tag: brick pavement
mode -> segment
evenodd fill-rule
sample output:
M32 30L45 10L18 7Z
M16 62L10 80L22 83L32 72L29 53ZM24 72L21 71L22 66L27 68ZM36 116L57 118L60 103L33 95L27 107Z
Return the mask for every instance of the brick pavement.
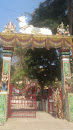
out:
M73 123L71 122L66 121L68 120L55 118L49 114L45 112L37 112L37 117L35 118L12 118L8 119L5 125L4 126L0 126L0 130L73 130Z

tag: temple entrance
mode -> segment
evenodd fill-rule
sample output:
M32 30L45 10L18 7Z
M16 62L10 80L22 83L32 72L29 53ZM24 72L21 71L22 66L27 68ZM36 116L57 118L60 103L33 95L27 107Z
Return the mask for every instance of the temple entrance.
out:
M73 36L62 35L56 34L58 35L54 35L48 36L50 35L34 34L25 34L21 33L21 34L16 33L12 33L15 31L11 28L11 30L8 23L8 26L11 31L8 31L4 33L0 33L0 41L2 45L3 51L3 66L2 70L1 89L1 102L3 103L0 103L1 117L1 121L5 122L7 118L7 115L9 118L14 117L36 117L36 87L33 87L36 85L32 85L31 84L29 88L28 85L22 89L18 89L18 88L11 85L10 87L10 78L11 62L13 54L15 48L24 48L24 49L28 48L32 48L32 50L36 48L45 48L48 50L52 48L58 49L58 48L60 49L59 53L60 53L61 73L62 89L63 100L62 98L63 106L64 118L65 118L69 117L68 120L72 120L73 116L72 108L66 106L68 104L65 102L68 102L71 107L72 100L73 100L71 95L69 93L67 100L65 100L66 91L67 93L68 91L68 85L66 81L66 80L71 78L70 63L70 49L72 52L72 58L73 56ZM51 99L49 96L49 100L50 106L49 105L50 112L53 111L52 106ZM9 105L9 110L7 109L7 105ZM45 78L48 76L44 73ZM39 68L41 72L43 68ZM9 96L9 101L7 98L8 94ZM59 31L62 28L58 28ZM12 25L10 21L10 25L14 26ZM41 76L39 76L39 78L40 80ZM68 110L65 109L68 108ZM8 115L5 114L8 113ZM43 84L43 79L42 82ZM69 110L69 109L70 108L70 112ZM70 114L71 113L72 113L72 115ZM70 115L71 115L71 117L69 116ZM68 111L68 115L67 113ZM62 29L63 31L63 28ZM50 94L49 95L50 97Z
M10 89L9 102L9 109L8 116L9 118L16 117L36 117L36 86L35 82L31 82L33 83L29 84L22 89L18 89L16 86L10 85Z

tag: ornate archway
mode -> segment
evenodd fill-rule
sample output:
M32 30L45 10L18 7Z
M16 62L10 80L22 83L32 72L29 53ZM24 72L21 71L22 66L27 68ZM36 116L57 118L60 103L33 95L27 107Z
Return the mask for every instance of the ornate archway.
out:
M11 59L13 51L15 47L20 46L24 48L33 48L31 49L38 48L44 48L44 47L48 49L52 48L50 47L56 48L60 48L61 60L61 67L62 79L62 83L64 90L65 91L66 91L65 80L67 74L71 75L70 74L70 60L69 62L70 49L73 53L73 44L72 40L73 36L66 36L60 35L62 36L53 35L49 36L41 35L29 35L25 34L11 33L0 33L0 39L2 44L3 50L3 66L2 75L3 77L3 73L6 72L8 75L8 93L9 91L10 72L11 60Z
M63 97L66 91L67 87L65 83L65 79L67 78L67 75L71 76L70 67L70 49L72 52L72 56L73 54L73 36L59 35L51 35L51 36L36 34L27 34L15 33L7 32L5 33L0 33L0 41L2 45L3 49L3 61L2 78L3 78L5 72L8 77L7 81L7 85L8 89L7 92L9 95L9 90L10 78L10 74L11 60L13 52L15 47L20 46L24 48L32 48L30 49L39 48L44 48L44 47L48 49L52 48L52 47L56 48L60 48L61 66L61 73L62 83L62 87ZM64 110L65 112L65 107Z

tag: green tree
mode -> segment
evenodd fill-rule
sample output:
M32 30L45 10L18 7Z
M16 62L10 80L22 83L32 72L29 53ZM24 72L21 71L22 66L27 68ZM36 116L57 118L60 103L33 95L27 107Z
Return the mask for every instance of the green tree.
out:
M21 87L24 87L25 83L25 76L26 78L28 73L27 72L27 65L25 63L24 59L26 58L25 55L27 50L20 48L16 48L14 54L14 59L15 61L11 67L11 83L15 84L16 86L16 83L19 87L23 88ZM20 82L21 80L21 84L20 86Z
M37 79L41 87L42 92L43 94L43 89L45 85L49 85L49 83L51 83L56 80L54 79L57 78L60 80L61 79L60 66L60 62L58 54L59 53L55 50L57 49L52 48L49 50L48 50L44 48L40 49L35 49L33 50L29 49L26 54L26 57L29 55L30 57L28 61L27 58L26 59L26 61L25 61L28 67L28 75L30 79Z
M16 53L17 57L17 60L15 69L12 75L12 81L16 83L17 82L21 81L22 80L24 84L24 82L26 77L27 77L31 80L37 79L39 84L41 87L42 92L43 94L43 89L45 85L49 85L49 83L53 83L51 82L55 81L56 76L60 81L61 76L60 69L60 62L57 50L53 48L52 48L49 50L48 50L44 48L40 49L41 48L32 50L30 49L25 49L27 50L20 48L18 48L15 53Z
M41 3L40 4L38 8L36 9L35 10L32 16L32 21L31 19L30 24L32 24L37 27L47 27L51 29L54 35L55 33L56 35L58 25L62 22L64 22L65 25L69 24L70 26L70 32L72 35L72 23L73 25L72 20L72 7L73 3L72 0L52 0L54 1L49 0L45 0L45 2Z
M71 58L70 65L71 69L71 73L73 73L73 58Z
M0 80L1 82L2 70L2 62L3 64L2 55L2 51L0 46Z

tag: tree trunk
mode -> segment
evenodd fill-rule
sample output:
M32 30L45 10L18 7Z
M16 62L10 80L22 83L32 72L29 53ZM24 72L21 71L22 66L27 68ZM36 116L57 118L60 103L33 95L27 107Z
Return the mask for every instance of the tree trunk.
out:
M71 35L72 33L72 20L73 22L72 18L72 14L73 16L72 11L72 4L73 4L72 0L67 0L68 4L68 12L69 24L70 29L69 30Z
M41 86L41 95L43 95L43 88L45 87Z

